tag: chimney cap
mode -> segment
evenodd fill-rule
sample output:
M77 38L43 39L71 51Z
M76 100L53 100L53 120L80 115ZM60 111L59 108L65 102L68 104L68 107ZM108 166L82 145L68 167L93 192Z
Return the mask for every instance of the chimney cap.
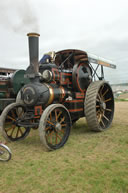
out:
M32 37L39 37L41 35L39 33L31 32L32 33L28 33L27 36Z

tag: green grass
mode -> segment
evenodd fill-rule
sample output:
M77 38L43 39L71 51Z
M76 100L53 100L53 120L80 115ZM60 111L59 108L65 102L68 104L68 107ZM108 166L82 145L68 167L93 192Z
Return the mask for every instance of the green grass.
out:
M115 101L118 102L118 101L121 102L122 100L122 102L126 101L127 103L128 99L120 99L116 98Z
M37 130L32 130L27 138L23 141L6 144L12 149L12 159L6 163L0 162L0 193L72 193L128 193L128 123L127 119L118 119L119 114L116 114L113 124L109 130L101 133L91 132L88 128L84 118L78 121L71 131L70 137L64 147L58 150L50 152L45 152L42 147ZM4 140L0 136L0 140ZM128 114L128 109L126 113Z

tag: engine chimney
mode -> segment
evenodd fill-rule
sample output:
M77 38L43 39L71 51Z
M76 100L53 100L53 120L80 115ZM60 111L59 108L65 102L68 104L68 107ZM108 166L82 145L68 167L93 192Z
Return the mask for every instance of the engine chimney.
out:
M30 64L26 71L26 76L29 78L34 78L39 76L38 72L39 72L38 56L39 54L39 38L40 34L36 33L28 33L27 36L28 36L29 52Z

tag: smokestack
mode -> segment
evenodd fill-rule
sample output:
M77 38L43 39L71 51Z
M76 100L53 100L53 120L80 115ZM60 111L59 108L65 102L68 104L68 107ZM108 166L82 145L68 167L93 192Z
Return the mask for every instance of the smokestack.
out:
M28 36L29 52L30 65L27 70L26 75L27 73L27 77L32 78L36 78L34 77L38 76L39 68L38 60L39 52L39 38L40 34L36 33L28 33L27 36Z

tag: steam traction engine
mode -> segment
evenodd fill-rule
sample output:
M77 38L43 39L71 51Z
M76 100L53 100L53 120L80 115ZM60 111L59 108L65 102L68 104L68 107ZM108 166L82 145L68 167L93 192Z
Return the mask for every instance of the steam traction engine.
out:
M63 146L66 142L68 138L72 124L82 117L86 117L88 125L92 131L104 131L109 128L112 122L114 111L114 100L112 90L109 84L104 79L103 66L115 68L115 65L110 61L91 55L86 52L78 50L63 50L49 55L49 59L41 64L38 61L38 48L39 34L33 33L28 33L29 45L30 64L26 71L25 78L29 78L30 82L21 89L17 96L17 102L9 105L5 108L1 116L1 130L4 137L9 141L17 141L26 137L29 133L31 128L36 129L38 128L41 141L46 149L51 150L57 149ZM98 76L97 69L101 67L101 72ZM92 63L95 63L93 67Z
M17 70L6 68L0 68L0 115L1 113L5 107L11 103L15 102L16 97L18 92L22 87L23 86L29 82L29 80L28 78L24 78L25 70L19 69L21 70Z

